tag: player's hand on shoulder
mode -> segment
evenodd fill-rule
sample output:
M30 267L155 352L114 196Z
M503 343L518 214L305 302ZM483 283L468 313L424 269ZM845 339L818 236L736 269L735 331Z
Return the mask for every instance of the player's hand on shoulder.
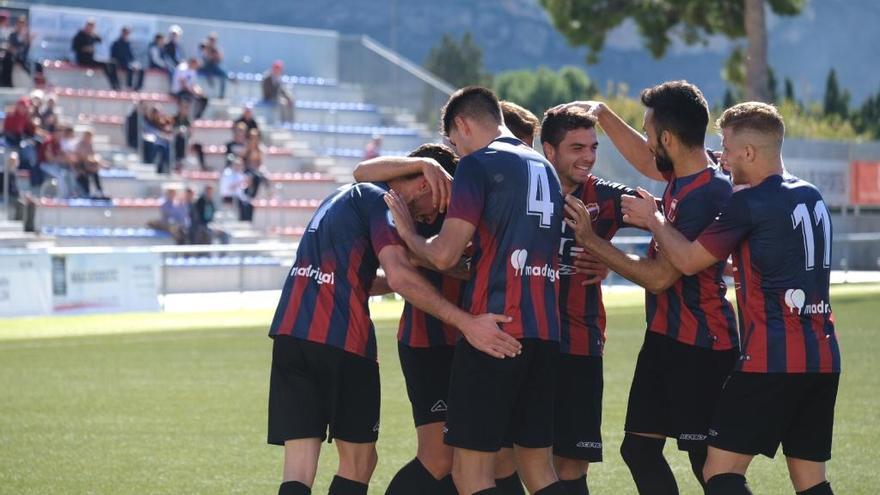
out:
M584 286L600 283L606 279L610 271L607 266L598 259L588 252L581 252L574 255L573 263L578 273L587 275L587 279L583 280L580 285Z
M425 157L421 158L422 162L421 168L424 176L428 183L432 192L433 204L441 213L447 211L451 195L453 177L434 159Z
M565 202L564 209L566 216L565 221L575 234L577 240L580 245L584 246L595 234L592 229L592 220L589 212L583 202L579 199L569 194L565 196Z
M394 226L401 238L405 241L416 235L416 230L414 221L407 205L396 191L390 190L384 195L384 200L388 207L393 219Z
M478 350L496 358L514 357L521 353L522 345L518 340L504 332L498 327L498 323L507 323L513 320L509 316L488 313L470 317L459 329L469 344Z
M649 229L653 220L659 211L657 204L657 199L655 198L643 188L638 188L637 191L638 196L625 195L621 196L621 209L623 213L623 220L630 225Z

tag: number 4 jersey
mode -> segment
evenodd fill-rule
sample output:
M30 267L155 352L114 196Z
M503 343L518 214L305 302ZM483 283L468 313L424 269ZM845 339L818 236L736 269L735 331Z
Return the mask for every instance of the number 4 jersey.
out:
M552 166L539 154L513 137L500 137L488 146L462 158L456 170L450 207L446 217L464 220L476 227L474 238L473 275L465 290L463 304L472 314L493 313L512 316L513 322L501 325L504 331L516 338L534 338L553 341L559 341L559 312L557 298L558 265L556 252L560 241L562 214L562 200L559 180Z
M828 211L818 190L811 184L787 174L770 176L758 185L734 193L717 218L698 238L698 242L714 256L722 260L733 252L743 355L736 369L744 372L785 373L822 372L840 372L840 355L829 298L832 229Z

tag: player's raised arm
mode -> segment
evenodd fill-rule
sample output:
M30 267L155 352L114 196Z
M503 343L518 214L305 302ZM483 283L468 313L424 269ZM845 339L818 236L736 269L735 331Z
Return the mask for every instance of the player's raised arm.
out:
M521 343L514 338L500 330L497 323L506 323L511 321L510 317L496 314L471 315L449 302L426 280L419 274L409 262L406 251L401 245L387 245L380 251L378 258L386 274L388 284L392 290L420 309L459 329L470 344L479 350L497 358L514 357L521 351Z
M567 104L566 106L575 106L583 108L596 117L599 125L625 159L643 175L653 180L664 181L663 175L658 171L654 156L644 135L629 125L604 103L595 101L578 101Z
M417 174L423 175L431 188L433 202L440 212L445 212L448 207L452 188L452 179L458 160L453 151L444 145L429 143L419 147L406 157L385 156L363 161L358 164L353 172L354 179L359 182L382 182Z

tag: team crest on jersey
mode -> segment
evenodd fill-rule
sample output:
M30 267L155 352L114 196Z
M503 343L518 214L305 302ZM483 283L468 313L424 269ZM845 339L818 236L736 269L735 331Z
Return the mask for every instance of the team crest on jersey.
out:
M592 222L596 222L599 216L600 211L600 207L598 203L593 202L585 205Z
M676 199L672 199L669 210L666 214L668 220L674 222L675 220L677 209L678 200Z

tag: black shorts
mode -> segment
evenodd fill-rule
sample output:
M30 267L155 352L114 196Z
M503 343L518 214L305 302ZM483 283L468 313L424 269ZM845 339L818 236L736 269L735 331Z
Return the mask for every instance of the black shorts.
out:
M377 440L379 427L380 387L378 363L336 347L287 336L276 336L274 340L269 392L268 443L282 446L286 440L309 438L336 439L356 443L371 443Z
M601 428L603 385L603 362L601 356L577 356L562 353L559 358L558 377L556 388L553 453L557 456L585 461L593 463L602 461L602 447Z
M773 458L781 442L784 456L816 462L826 462L831 458L831 453L834 412L839 380L839 373L768 374L734 372L724 386L709 432L709 445L723 450L750 455L761 454Z
M625 431L633 433L660 434L677 440L680 451L704 447L708 430L724 381L731 372L738 356L737 349L719 351L688 345L648 330L643 345L639 353L628 401L625 425Z
M450 345L420 348L406 345L398 341L398 352L409 399L411 404L415 427L433 423L446 421L448 391L453 358L455 347Z
M455 349L450 383L445 443L451 446L486 452L494 452L511 443L529 448L544 448L553 445L553 411L559 350L558 343L532 339L522 339L522 353L514 358L497 359L475 349L465 339L461 339Z

